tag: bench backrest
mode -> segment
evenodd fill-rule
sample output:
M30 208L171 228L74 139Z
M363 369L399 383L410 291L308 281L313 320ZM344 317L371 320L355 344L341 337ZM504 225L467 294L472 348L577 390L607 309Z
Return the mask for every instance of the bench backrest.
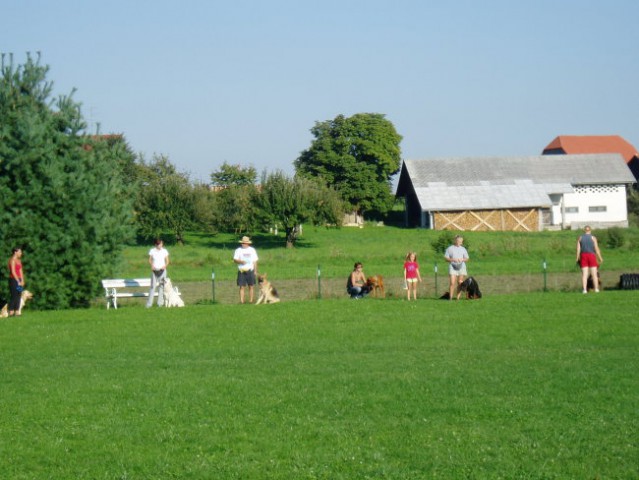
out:
M102 280L102 284L103 288L119 288L142 287L150 287L151 282L151 278L140 278L136 279L106 279Z

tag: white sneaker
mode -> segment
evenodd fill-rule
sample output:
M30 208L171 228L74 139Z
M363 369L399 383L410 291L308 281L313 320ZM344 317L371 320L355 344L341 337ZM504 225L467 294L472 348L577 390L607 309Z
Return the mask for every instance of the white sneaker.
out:
M587 294L587 290L583 290L582 292L583 294Z
M599 293L600 292L598 288L597 290L596 288L595 293Z

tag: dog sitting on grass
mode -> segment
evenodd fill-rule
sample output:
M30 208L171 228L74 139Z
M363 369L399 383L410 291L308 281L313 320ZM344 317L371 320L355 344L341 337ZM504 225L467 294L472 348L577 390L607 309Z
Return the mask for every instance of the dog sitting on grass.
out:
M163 282L164 282L164 296L163 300L164 304L164 307L184 307L185 305L176 288L172 284L171 280L169 278L165 278Z
M22 290L20 300L20 305L18 310L15 314L15 316L20 316L23 308L27 301L33 298L33 294L27 290ZM9 316L8 311L8 304L5 304L3 308L0 311L0 318L6 318Z
M259 297L255 305L262 304L276 303L280 302L280 299L276 289L272 285L268 280L266 274L258 275Z

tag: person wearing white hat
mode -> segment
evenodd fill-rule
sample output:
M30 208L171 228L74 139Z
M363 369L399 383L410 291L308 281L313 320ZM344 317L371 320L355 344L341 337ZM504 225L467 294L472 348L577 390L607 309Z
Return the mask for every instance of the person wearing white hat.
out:
M239 242L241 246L235 250L233 260L238 266L237 284L239 288L240 303L245 303L245 290L248 286L249 296L249 303L253 303L254 297L254 288L257 276L258 256L256 250L251 246L252 242L248 236L244 236Z

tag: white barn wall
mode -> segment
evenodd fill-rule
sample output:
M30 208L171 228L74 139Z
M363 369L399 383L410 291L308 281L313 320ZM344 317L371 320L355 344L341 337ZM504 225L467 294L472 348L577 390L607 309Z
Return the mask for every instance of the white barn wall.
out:
M596 226L627 226L627 213L626 190L624 185L602 185L600 186L591 186L575 187L575 193L568 193L564 195L565 208L575 207L579 208L578 212L574 213L568 211L565 213L566 225L568 227L579 228L584 225L589 224ZM607 211L601 212L590 212L589 208L599 206L605 206Z

